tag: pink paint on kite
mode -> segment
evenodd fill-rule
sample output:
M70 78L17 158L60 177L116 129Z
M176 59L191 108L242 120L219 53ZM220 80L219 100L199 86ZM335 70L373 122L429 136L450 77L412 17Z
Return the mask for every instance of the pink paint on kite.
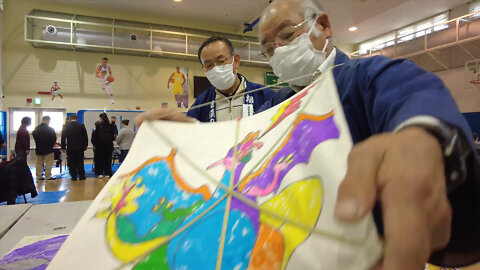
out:
M292 99L284 104L278 111L276 115L274 115L272 119L273 121L269 128L265 131L264 135L277 126L285 119L290 115L296 111L297 111L301 104L301 100L307 95L309 90L311 87L316 85L317 84L313 84L313 85L307 88L302 91Z

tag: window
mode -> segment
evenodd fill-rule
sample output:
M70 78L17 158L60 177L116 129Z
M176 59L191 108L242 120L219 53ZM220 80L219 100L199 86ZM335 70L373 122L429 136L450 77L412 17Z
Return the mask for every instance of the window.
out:
M392 32L376 38L372 40L364 42L360 44L360 54L363 55L368 53L368 50L377 51L382 49L386 47L393 46L395 43L395 32Z
M447 28L450 26L447 24L441 24L448 21L450 15L449 10L433 17L426 19L405 27L399 29L395 31L378 37L371 40L360 43L359 46L360 55L364 55L368 53L368 50L376 51L391 46L395 45L396 42L400 43L404 42L430 34L433 32L442 30ZM476 0L478 3L478 8L480 11L480 0Z
M36 120L35 111L18 110L14 110L12 114L13 116L13 120L12 125L13 123L13 130L10 132L17 132L19 128L21 125L21 121L23 117L30 117L31 119L31 125L26 129L30 132L32 132L36 126Z
M480 0L474 0L476 1L472 1L469 5L469 13L471 13L475 12L480 11ZM477 13L470 18L475 19L479 19L480 17L480 13Z
M51 127L58 133L60 133L62 129L64 122L64 112L58 111L43 111L41 117L48 116L51 118L50 123L50 127Z
M448 28L448 24L441 24L449 21L449 13L448 11L435 16L428 19L423 20L412 25L397 30L398 42L399 43L405 42L410 40L424 36L424 35L432 33L432 31L439 31Z

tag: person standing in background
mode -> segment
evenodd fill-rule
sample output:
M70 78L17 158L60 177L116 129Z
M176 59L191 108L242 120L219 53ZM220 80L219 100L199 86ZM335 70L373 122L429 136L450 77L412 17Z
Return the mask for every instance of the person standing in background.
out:
M96 137L96 132L101 123L100 121L96 121L95 124L95 129L92 131L91 142L93 146L94 157L93 158L93 167L92 171L95 172L96 172L97 161L96 146L97 146L96 143L95 139Z
M212 86L204 91L195 101L186 114L173 109L163 108L154 109L139 115L136 119L136 123L138 127L144 120L154 120L159 119L171 121L190 122L197 120L201 122L211 122L224 121L247 117L251 116L257 112L263 104L270 100L275 94L272 90L262 85L251 82L245 77L239 73L240 61L240 55L235 50L231 41L224 37L214 36L203 41L198 50L198 59L204 71L207 78ZM208 102L209 106L195 107Z
M114 135L114 130L112 125L109 121L106 113L99 114L100 124L96 129L93 137L92 138L92 144L95 145L96 162L95 169L95 174L98 175L98 178L102 178L106 176L112 177L112 170L111 166L112 158Z
M120 148L121 152L119 159L119 162L122 163L127 155L129 150L130 149L134 139L134 131L128 126L129 124L129 120L124 120L120 123L122 128L119 133L116 139L116 141Z
M57 137L54 129L49 126L51 120L49 116L44 116L42 119L42 123L36 127L32 134L34 138L36 146L36 174L37 180L45 180L42 177L43 167L45 163L45 179L52 180L51 175L51 171L54 159L54 150L53 148L56 143Z
M6 144L1 135L0 133L0 149L2 149L6 147Z
M27 127L31 125L31 118L29 117L23 117L21 121L21 125L17 132L15 147L16 157L24 159L26 161L30 151L30 138L29 133L27 129Z
M77 115L71 115L70 120L64 127L62 131L61 144L62 151L67 153L67 161L72 181L76 181L77 177L81 180L85 180L84 159L84 152L87 148L88 144L88 137L86 129L84 124L78 123L78 119Z
M111 118L111 122L114 133L115 138L117 136L119 132L118 133L118 128L116 124L116 116L112 116Z

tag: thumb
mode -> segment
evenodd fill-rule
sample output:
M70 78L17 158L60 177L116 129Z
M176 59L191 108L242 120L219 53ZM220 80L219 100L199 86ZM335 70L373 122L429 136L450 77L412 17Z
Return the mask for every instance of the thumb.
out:
M364 142L354 147L349 155L347 173L338 190L336 207L335 212L336 217L344 221L355 221L361 219L372 210L376 200L376 178L377 172L381 164L383 157L384 149L381 142L382 138L378 136Z

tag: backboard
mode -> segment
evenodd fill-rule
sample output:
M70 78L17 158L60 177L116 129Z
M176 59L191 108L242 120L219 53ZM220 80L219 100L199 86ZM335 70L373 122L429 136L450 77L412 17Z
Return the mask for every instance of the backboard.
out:
M469 61L465 63L465 88L471 88L476 87L480 88L480 84L478 84L478 81L480 81L480 59L476 59L476 60Z

